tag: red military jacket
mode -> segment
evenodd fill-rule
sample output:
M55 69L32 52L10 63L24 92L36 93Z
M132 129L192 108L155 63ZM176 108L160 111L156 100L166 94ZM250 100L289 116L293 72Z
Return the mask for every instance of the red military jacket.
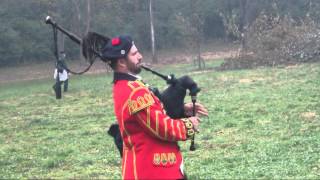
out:
M115 72L114 77L113 95L114 101L114 111L119 124L120 130L123 140L123 146L122 173L123 179L183 179L183 174L182 170L183 166L183 159L176 141L185 141L194 134L192 123L187 119L172 119L167 116L159 99L140 81L128 74L120 73Z

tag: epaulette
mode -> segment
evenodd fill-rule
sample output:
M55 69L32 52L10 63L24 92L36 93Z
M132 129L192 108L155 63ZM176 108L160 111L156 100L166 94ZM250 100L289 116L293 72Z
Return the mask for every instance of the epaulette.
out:
M145 87L146 87L141 81L137 80L135 81L128 81L128 86L132 89L130 90L134 90L138 88Z
M147 87L141 82L137 80L135 81L130 81L129 80L128 85L132 90L128 100L128 105L129 113L132 114L133 114L141 110L150 106L155 103L155 102Z

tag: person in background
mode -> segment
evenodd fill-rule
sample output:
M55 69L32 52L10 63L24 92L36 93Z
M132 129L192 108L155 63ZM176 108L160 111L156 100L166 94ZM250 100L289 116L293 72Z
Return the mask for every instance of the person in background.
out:
M54 73L54 78L56 81L56 82L53 87L54 91L55 89L56 97L57 99L61 99L61 86L63 83L64 87L64 92L67 92L68 90L68 69L65 62L66 55L64 51L63 51L61 52L60 53L59 58L56 64L55 70Z

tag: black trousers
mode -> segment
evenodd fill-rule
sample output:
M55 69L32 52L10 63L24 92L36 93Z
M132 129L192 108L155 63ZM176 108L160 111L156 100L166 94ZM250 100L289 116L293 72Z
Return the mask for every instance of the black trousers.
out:
M56 98L57 99L61 99L62 95L61 85L63 84L64 86L64 92L67 92L68 90L68 79L65 81L58 81L54 84L53 88L55 92Z
M68 78L67 80L62 82L64 85L64 92L67 92L68 90Z

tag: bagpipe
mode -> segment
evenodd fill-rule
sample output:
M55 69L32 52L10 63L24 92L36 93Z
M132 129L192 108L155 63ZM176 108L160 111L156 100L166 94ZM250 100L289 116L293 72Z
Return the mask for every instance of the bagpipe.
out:
M168 86L165 90L161 92L156 88L149 88L160 100L163 104L168 116L174 119L186 118L184 111L184 101L188 90L193 104L193 117L196 114L195 109L195 104L197 99L197 95L200 91L200 89L195 81L190 77L186 75L179 78L176 78L173 74L167 75L167 76L153 70L145 65L141 65L141 68L154 74L165 80ZM109 60L103 57L101 51L104 46L111 39L107 37L94 32L88 32L82 39L78 37L74 34L68 31L62 27L52 20L48 15L44 23L52 25L54 35L55 47L56 51L55 55L58 59L57 48L57 32L58 30L69 37L73 41L79 45L82 49L82 53L86 60L89 61L89 66L81 72L75 72L69 69L66 69L70 72L74 74L82 74L89 70L92 65L95 61L98 58L104 62L109 63ZM112 136L119 151L122 158L122 140L118 124L112 124L107 133ZM190 150L193 151L195 150L194 135L191 141Z

